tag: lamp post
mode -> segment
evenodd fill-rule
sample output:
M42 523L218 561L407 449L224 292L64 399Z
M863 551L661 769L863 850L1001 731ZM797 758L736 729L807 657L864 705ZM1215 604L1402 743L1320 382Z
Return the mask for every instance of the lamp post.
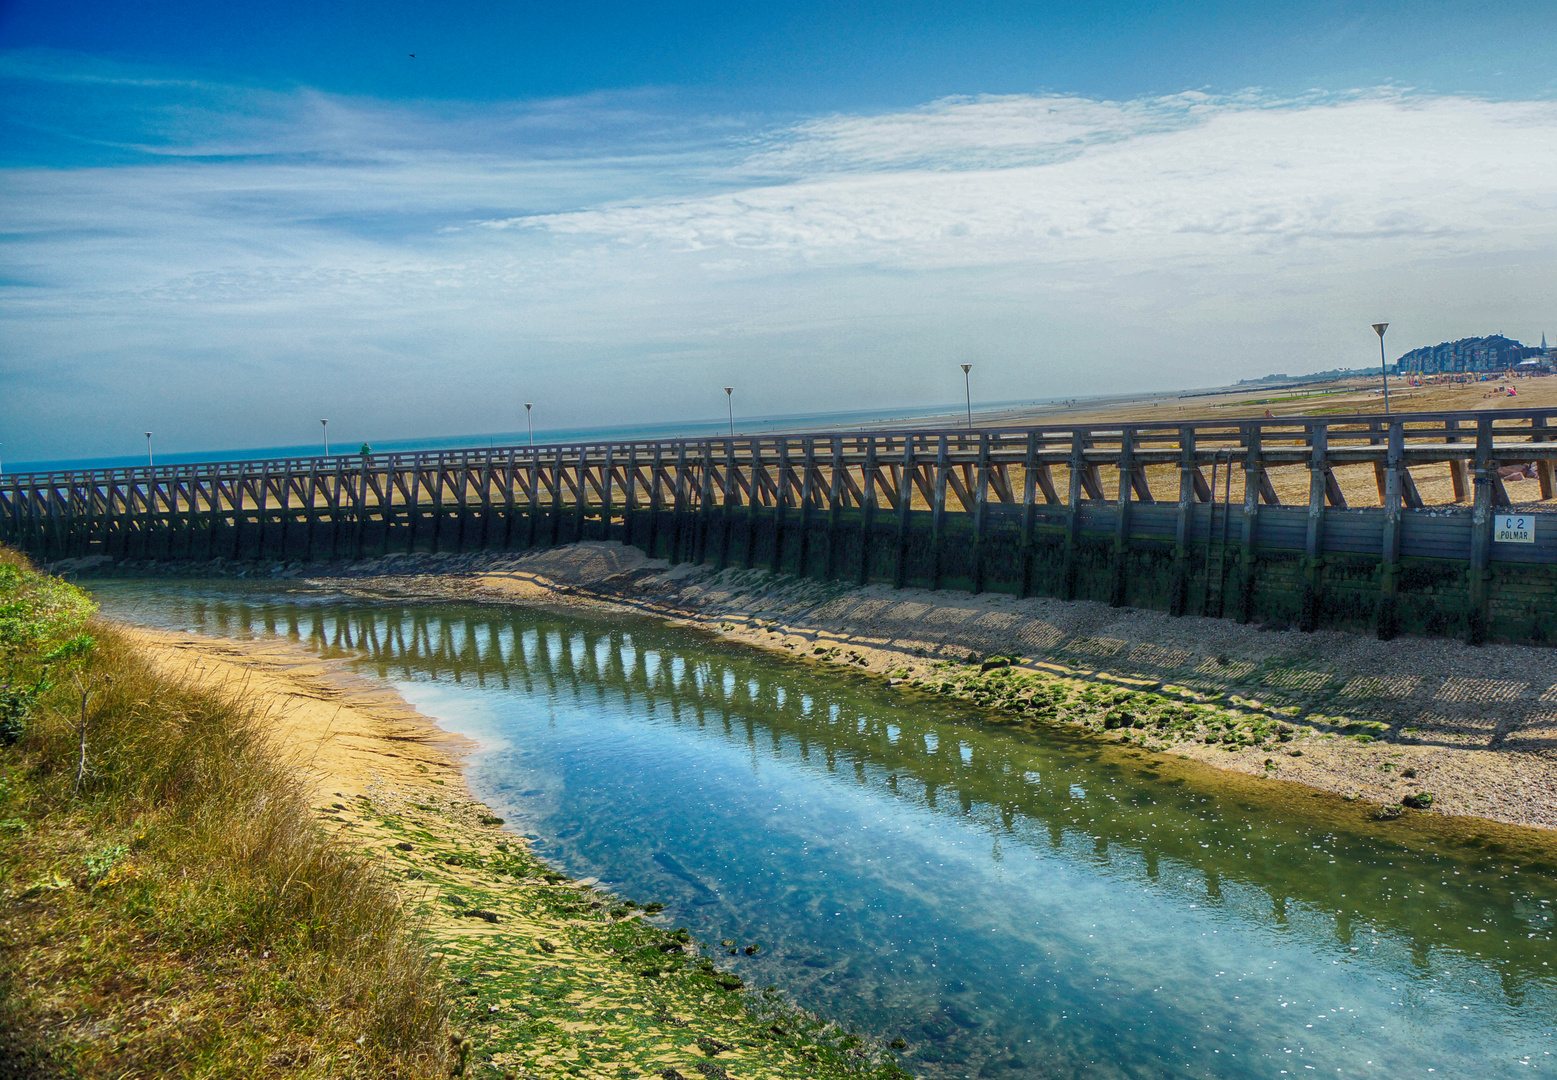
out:
M969 374L971 366L971 363L964 363L960 365L965 375L965 392L967 403L967 425L970 431L972 427L971 420L971 401L970 378Z
M532 416L531 412L533 404L528 402L523 404L526 410L527 426L529 434L529 444L532 448L534 445Z
M327 427L328 419L321 419L320 421L322 426L324 446L324 456L329 456L329 452L328 431Z
M1386 416L1390 413L1389 397L1387 379L1387 363L1385 358L1384 335L1389 323L1378 323L1372 325L1378 336L1380 344L1381 366L1381 377L1383 381L1384 402Z
M729 426L730 434L733 438L734 433L733 424L733 387L727 385L724 389L727 395L727 407L729 415Z
M147 442L148 464L149 468L153 467L152 438L153 433L150 431L144 432Z

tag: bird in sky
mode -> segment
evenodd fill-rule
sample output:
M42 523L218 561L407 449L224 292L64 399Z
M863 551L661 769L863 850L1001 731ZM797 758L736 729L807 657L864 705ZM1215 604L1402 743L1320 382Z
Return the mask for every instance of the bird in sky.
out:
M408 54L410 58L415 58L415 54Z

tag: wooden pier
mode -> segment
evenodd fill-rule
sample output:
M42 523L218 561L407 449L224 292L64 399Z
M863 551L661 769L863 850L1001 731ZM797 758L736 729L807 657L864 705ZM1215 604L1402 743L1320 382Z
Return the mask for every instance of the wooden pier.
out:
M412 552L514 551L592 539L617 539L674 560L784 571L835 580L1046 595L1315 628L1326 625L1540 642L1557 633L1552 567L1557 560L1557 516L1532 505L1554 497L1553 410L1182 421L1178 423L852 432L683 440L598 442L415 453L355 455L0 476L0 538L47 562L100 554L119 560L343 560ZM1495 520L1517 501L1529 538L1497 540ZM1499 468L1528 462L1535 473L1513 500Z

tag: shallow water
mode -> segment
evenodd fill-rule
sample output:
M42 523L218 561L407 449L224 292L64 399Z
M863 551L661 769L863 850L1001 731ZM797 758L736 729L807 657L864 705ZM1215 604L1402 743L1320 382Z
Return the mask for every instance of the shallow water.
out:
M752 983L780 985L805 1005L884 1037L908 1040L908 1069L924 1077L1272 1077L1281 1075L1483 1077L1553 1075L1557 1020L1557 846L1541 834L1431 816L1372 823L1360 807L1289 785L1237 777L1052 730L1026 731L959 704L902 693L864 676L814 668L646 620L467 605L404 605L284 586L227 582L103 582L95 588L110 615L230 637L284 634L326 653L350 653L445 727L481 743L468 768L471 787L555 865L639 900L666 902L665 919L707 939L760 945L757 956L724 957Z

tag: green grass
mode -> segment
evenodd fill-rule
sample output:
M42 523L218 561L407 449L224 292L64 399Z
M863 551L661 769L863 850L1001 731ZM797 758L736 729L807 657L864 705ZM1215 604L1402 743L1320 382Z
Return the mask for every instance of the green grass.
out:
M89 625L90 599L69 586L33 573L19 557L0 551L0 682L13 690L6 718L17 738L0 748L0 1077L397 1077L448 1075L451 1059L446 982L440 965L415 937L399 899L365 858L329 838L313 821L295 780L267 749L257 717L241 703L189 689L153 673L140 655L108 625Z

